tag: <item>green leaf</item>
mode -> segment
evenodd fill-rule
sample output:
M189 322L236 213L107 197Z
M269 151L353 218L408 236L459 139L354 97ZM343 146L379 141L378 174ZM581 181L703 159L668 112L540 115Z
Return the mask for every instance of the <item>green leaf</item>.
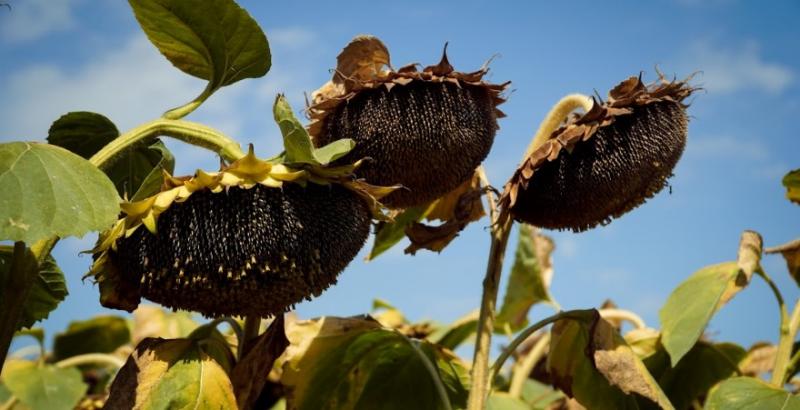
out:
M62 116L53 123L49 129L47 139L48 143L62 147L84 158L88 159L103 147L119 136L119 131L111 120L99 113L83 112L70 112Z
M538 410L550 409L552 404L564 397L563 393L557 390L554 390L551 386L545 385L534 380L529 379L524 382L521 397L529 406L531 408Z
M800 169L796 169L786 174L782 180L782 184L786 187L787 191L786 195L789 200L796 203L800 204Z
M376 321L357 318L339 318L328 317L318 320L292 323L286 332L291 344L287 350L287 360L281 382L293 389L289 399L289 408L304 409L361 409L374 408L375 403L381 403L383 409L405 409L414 408L437 409L443 408L443 400L436 388L436 376L444 387L447 397L454 409L465 406L468 388L465 384L466 371L456 357L428 343L411 340L396 332L382 328ZM435 376L427 369L426 361L434 366Z
M672 366L675 366L692 347L701 335L714 313L720 308L748 283L748 279L736 262L727 262L706 267L696 272L673 291L659 313L662 327L662 337L661 341L670 356Z
M745 357L746 352L742 347L728 343L712 344L704 342L698 342L674 368L669 368L667 357L664 355L666 370L658 378L659 383L675 407L680 409L691 408L691 403L701 397L705 397L710 389L719 382L737 374L738 363Z
M34 410L44 409L51 410L72 410L83 396L87 389L79 370L74 368L61 369L51 365L40 366L33 362L25 362L24 364L7 369L3 373L3 381L7 389L23 404Z
M513 397L507 393L501 392L497 392L490 395L485 406L487 410L530 410L531 407L522 399Z
M776 388L756 378L744 377L737 377L722 382L712 390L706 401L704 408L710 410L750 410L769 409L796 410L800 409L800 397L784 390Z
M22 241L28 243L54 236L83 236L86 232L106 229L116 220L119 212L119 197L111 181L98 169L84 159L62 148L51 145L28 142L13 142L0 144L0 197L0 240Z
M52 256L48 255L40 267L24 306L17 329L33 326L35 322L46 319L49 315L65 297L68 293L64 276ZM13 246L0 246L0 283L6 283L13 255Z
M174 172L174 156L159 139L150 145L138 147L124 152L113 163L106 165L104 171L114 183L120 196L126 196L134 200L140 200L159 191L163 180L162 171L166 171L170 173ZM67 149L87 159L120 135L116 127L106 116L90 112L72 112L63 116L53 123L48 134L48 142Z
M149 39L174 66L186 73L209 81L209 88L211 92L219 88L236 82L245 78L256 78L267 74L271 64L271 56L266 37L258 25L249 14L232 0L207 0L203 1L181 0L129 0L137 20Z
M315 157L313 144L307 131L295 116L288 102L283 95L277 95L273 108L274 120L278 125L283 137L285 153L285 161L289 163L321 164Z
M477 332L479 313L479 309L475 310L464 316L458 319L449 325L438 329L428 336L428 340L446 349L454 350Z
M320 148L314 150L314 156L321 165L326 165L340 158L350 152L355 146L355 142L351 139L344 138L332 142Z
M549 287L553 272L551 254L554 248L552 239L539 233L536 229L526 224L520 224L519 238L515 255L515 259L507 286L502 306L497 316L495 327L497 331L503 331L507 325L513 333L522 329L528 325L528 312L533 305L543 302L553 304L553 300L549 292Z
M648 399L663 409L673 409L672 405L645 366L615 329L596 312L591 320L561 319L553 325L551 342L547 362L547 367L555 385L568 395L573 397L584 407L594 409L639 409L636 396L632 392Z
M197 342L201 349L219 364L224 369L227 374L230 374L234 366L236 360L232 350L225 336L214 326L209 324L198 327L187 338Z
M210 356L203 351L199 342L191 339L163 339L147 338L140 343L114 379L105 408L212 409L235 409L237 406L231 383L224 369Z
M53 354L56 361L82 354L91 353L111 353L119 347L129 343L131 339L129 327L125 319L115 316L99 316L88 320L71 322L66 331L56 335L54 339Z
M396 216L393 222L382 222L377 226L372 249L366 260L374 260L376 257L385 252L401 241L405 236L405 228L416 222L421 221L429 205L424 205L406 209Z

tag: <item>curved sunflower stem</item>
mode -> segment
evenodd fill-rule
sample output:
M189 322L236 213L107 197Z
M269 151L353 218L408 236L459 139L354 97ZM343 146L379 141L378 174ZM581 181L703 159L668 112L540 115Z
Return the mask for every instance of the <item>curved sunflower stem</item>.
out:
M125 365L125 360L109 354L95 353L88 354L84 354L71 357L55 363L55 366L59 368L64 368L89 364L94 364L114 367L114 368L119 369Z
M158 136L166 136L178 139L187 143L205 148L217 153L224 159L228 161L233 161L245 155L239 144L234 140L220 132L204 125L183 120L158 119L139 126L123 134L104 147L89 159L91 163L102 169L110 165L124 152L133 147L150 142Z
M646 328L646 324L642 318L633 312L627 310L607 308L608 309L599 309L598 311L600 315L603 319L622 320L626 321L630 323L637 329L641 329Z
M524 386L524 382L528 380L529 376L538 362L545 354L549 346L550 339L551 337L549 332L542 335L540 339L536 343L531 350L514 370L509 390L509 394L516 399L520 397Z
M570 94L564 97L555 105L551 109L540 125L534 137L529 145L524 158L527 158L534 151L546 142L554 132L574 110L581 108L585 111L589 111L593 105L593 100L587 96L575 93L577 94Z

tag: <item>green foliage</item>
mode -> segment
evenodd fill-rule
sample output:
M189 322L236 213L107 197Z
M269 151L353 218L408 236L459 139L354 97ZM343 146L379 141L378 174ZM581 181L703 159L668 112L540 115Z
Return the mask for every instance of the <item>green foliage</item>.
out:
M30 327L36 322L47 318L50 312L54 310L60 302L64 300L68 293L63 273L57 265L52 256L48 256L38 269L38 273L35 277L30 293L25 301L21 317L17 328ZM7 283L13 252L13 246L0 246L0 283ZM3 289L0 289L1 294Z
M286 333L292 345L286 352L291 352L284 367L282 383L292 388L292 394L289 398L289 407L300 409L356 409L371 408L376 403L382 403L383 408L389 409L426 408L435 409L444 408L445 401L456 407L465 405L467 388L464 384L463 368L459 365L456 358L428 343L409 339L399 333L381 327L377 322L355 318L344 319L327 317L317 321L300 322ZM441 385L446 394L443 398L437 385Z
M424 217L428 206L419 206L406 209L399 213L392 222L381 222L376 229L373 245L372 249L366 260L373 260L383 253L390 249L404 238L406 228L416 222L421 221Z
M130 343L131 339L129 327L125 320L116 316L99 316L88 320L72 322L65 331L56 335L54 339L53 357L56 361L87 353L109 353L126 344Z
M706 402L705 409L710 410L745 410L768 409L795 410L800 409L800 397L770 385L758 379L747 377L736 377L724 381L712 390Z
M84 383L80 371L74 368L62 369L52 365L40 365L34 362L22 361L12 361L6 363L3 373L3 383L8 392L18 399L20 403L34 410L71 410L83 397L87 387Z
M211 92L219 88L246 78L256 78L265 75L271 66L271 56L266 37L258 25L247 12L231 0L210 0L199 2L188 0L129 0L136 18L149 39L174 66L186 73L209 81L209 88Z
M748 280L740 270L736 262L728 262L701 269L675 289L659 313L662 325L662 343L670 355L672 366L676 365L681 359L692 347L701 335L714 313L747 284Z
M355 145L351 139L340 139L320 148L315 148L307 131L295 116L288 102L283 95L277 95L273 109L274 120L279 126L284 142L285 151L281 162L317 165L326 165L348 153Z
M207 353L201 341L190 339L156 339L148 338L141 342L116 377L112 385L106 408L204 408L227 409L237 408L232 386L224 368Z
M62 148L51 145L29 142L0 143L0 192L4 192L0 199L0 239L31 243L52 236L82 236L88 232L108 228L116 219L119 211L118 196L113 184L103 173L84 159Z
M495 326L501 333L506 325L511 331L516 332L528 325L527 319L530 308L538 303L555 303L549 292L549 286L553 273L551 254L554 248L552 239L537 232L537 229L525 224L520 224L518 241L514 263L512 267L502 306L497 316Z
M787 190L786 197L791 201L800 204L800 169L792 171L785 175L782 181Z
M120 196L129 198L134 201L143 199L157 192L161 187L163 171L173 173L175 160L172 154L161 141L158 140L148 146L137 147L122 154L111 164L105 164L104 169L107 175L114 183ZM52 124L48 134L48 142L69 150L87 159L119 136L119 132L113 122L101 114L89 112L71 112L61 117Z

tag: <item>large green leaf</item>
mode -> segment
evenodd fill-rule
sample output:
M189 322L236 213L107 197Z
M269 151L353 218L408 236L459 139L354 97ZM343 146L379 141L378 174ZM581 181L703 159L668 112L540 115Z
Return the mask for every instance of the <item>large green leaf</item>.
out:
M531 408L525 401L520 398L513 397L507 393L501 392L497 392L489 395L486 405L486 410L530 410Z
M65 298L68 293L63 273L57 265L54 259L49 254L40 267L30 292L25 302L18 328L30 327L36 322L47 318L49 314ZM0 246L0 283L6 283L13 254L13 246Z
M283 384L290 387L289 407L297 409L372 409L379 402L382 409L407 409L411 408L442 409L446 400L455 408L463 408L467 397L466 371L454 356L428 343L409 339L397 332L383 328L373 320L357 318L337 318L328 317L318 320L293 323L286 331L290 341L282 380ZM444 387L445 397L439 394L437 383Z
M211 91L246 78L254 78L264 76L271 66L271 56L266 37L258 25L249 14L232 0L128 0L140 25L150 40L173 65L186 73L209 81Z
M496 329L502 332L507 325L513 333L525 327L528 323L527 315L531 307L538 303L554 303L549 291L549 287L553 272L551 254L554 248L553 241L548 237L538 233L536 229L526 224L520 224L519 237L515 257L502 306L496 320Z
M561 319L553 325L550 349L547 360L547 367L555 385L567 394L573 397L585 407L593 409L639 409L637 395L645 397L663 409L673 409L672 405L645 366L611 324L600 318L599 313L594 311L592 316L588 316L584 319Z
M112 163L104 166L104 171L114 183L121 196L126 196L132 200L139 200L155 193L160 189L163 178L162 172L166 171L170 173L174 171L174 156L159 139L150 145L137 147L123 153ZM70 112L53 123L48 134L48 142L67 149L87 159L120 135L116 127L106 116L90 112Z
M722 382L712 390L705 404L705 409L710 410L758 410L765 409L788 410L800 410L800 397L781 389L776 388L756 378L744 377L737 377Z
M787 190L786 197L791 201L800 204L800 169L792 171L785 175L782 181Z
M475 310L458 319L449 325L439 328L429 335L427 339L436 344L444 348L454 350L477 332L479 315L479 309Z
M89 353L109 353L130 342L131 338L129 328L125 319L115 316L99 316L88 320L72 322L65 331L56 335L54 339L53 354L56 361L77 355Z
M119 197L112 182L98 169L84 159L62 148L51 145L29 142L13 142L0 144L0 201L0 240L23 241L29 243L52 236L83 236L86 232L106 229L116 220L119 210Z
M140 343L117 375L110 389L110 394L105 408L180 409L235 409L237 406L231 383L224 369L209 355L203 349L199 341L188 339L163 339L147 338Z
M17 361L14 365L4 369L3 374L3 382L7 390L12 394L24 405L33 410L72 410L83 396L87 388L83 381L80 371L74 368L61 369L51 365L39 365L38 363Z
M553 403L563 398L564 394L560 390L555 390L550 386L546 385L531 379L529 379L524 382L521 397L524 402L528 404L529 408L537 410L543 410L551 408Z
M424 205L406 209L396 216L392 222L382 222L377 226L372 249L366 260L372 260L398 243L405 237L405 228L416 222L421 221L428 206Z
M661 341L670 356L672 365L675 366L680 360L692 347L701 335L714 313L747 284L749 280L736 262L727 262L704 268L698 271L676 288L669 297L659 313L662 327L662 337Z

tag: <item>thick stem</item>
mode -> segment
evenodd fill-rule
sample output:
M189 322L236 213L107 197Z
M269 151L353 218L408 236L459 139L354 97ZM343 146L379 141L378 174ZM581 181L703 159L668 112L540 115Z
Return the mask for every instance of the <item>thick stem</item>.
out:
M491 339L494 329L495 309L505 252L512 224L512 219L503 215L501 211L492 233L492 240L486 275L483 282L483 290L473 362L471 373L472 382L467 409L474 410L480 410L484 409L489 390L490 383L488 363L491 347Z
M102 169L112 164L126 150L140 144L145 144L160 136L166 136L178 139L190 144L206 148L217 153L224 159L228 161L233 161L245 155L238 143L220 132L204 125L182 120L158 119L139 126L118 137L90 158L90 162Z
M601 309L598 311L601 317L605 319L620 320L627 321L632 324L635 328L640 329L646 328L646 324L642 318L633 312L627 310L607 308L608 309Z
M540 125L526 152L525 159L534 151L546 142L554 132L574 110L581 108L585 111L589 111L593 104L593 100L585 95L579 94L571 94L562 98L550 111Z
M800 323L800 300L797 301L790 318L788 315L785 304L780 300L781 310L781 325L779 342L771 379L771 383L777 387L782 388L789 376L788 371L796 360L791 357L793 347Z
M242 339L238 339L239 347L238 351L240 360L245 356L252 346L260 331L261 318L256 316L246 316L245 321L243 335Z

